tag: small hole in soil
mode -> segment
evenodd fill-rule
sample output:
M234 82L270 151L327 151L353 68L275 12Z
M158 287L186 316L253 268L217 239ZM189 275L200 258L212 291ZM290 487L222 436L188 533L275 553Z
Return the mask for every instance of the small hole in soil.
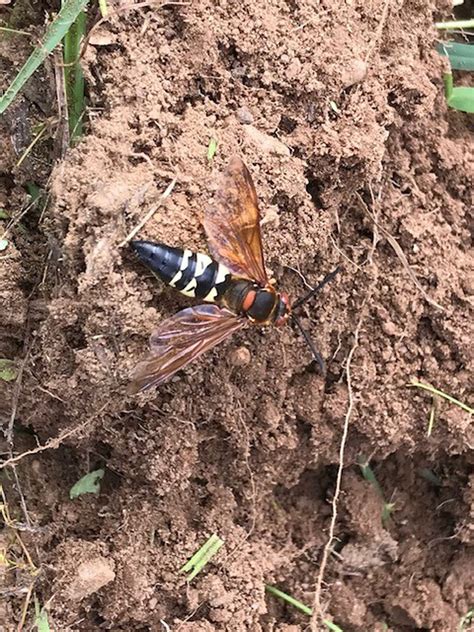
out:
M226 43L218 42L218 47L221 57L227 68L234 69L239 65L239 56L238 51L236 46L234 42Z
M336 538L334 542L333 549L334 551L339 552L349 543L351 539L349 535L338 534L338 537Z
M11 174L5 173L0 173L0 187L3 191L7 192L11 191L14 187L15 185L14 180Z
M343 370L342 365L339 365L334 367L330 367L326 375L326 379L324 391L327 394L333 393L335 385L339 383L341 379L343 374Z
M65 335L68 346L72 349L79 350L87 348L87 341L83 330L80 324L75 325L65 329Z
M151 152L151 149L148 142L144 142L140 141L141 142L136 142L132 144L133 152L137 154L145 154L149 156L150 156ZM133 155L132 158L133 160Z
M306 365L305 370L306 373L315 374L321 373L321 369L319 365L315 359L311 360L309 364Z
M194 482L198 485L202 487L206 487L208 483L208 481L206 478L200 477L196 477L195 479L194 477Z
M221 93L216 87L212 85L213 82L198 76L194 80L196 88L196 94L202 101L202 97L206 97L214 103L219 104L221 99Z
M308 184L306 186L307 191L311 197L312 201L316 208L322 209L326 207L326 206L321 196L323 191L324 185L322 181L315 177L311 172L307 172L306 176L308 180Z
M395 92L391 91L390 91L387 96L387 102L391 107L395 107L398 103L398 98Z
M293 132L296 128L297 126L297 122L293 119L285 115L282 115L279 122L278 129L284 132L285 133L289 133Z
M408 195L411 193L411 187L406 183L404 181L398 173L394 172L392 172L391 180L393 185L401 191L401 193Z
M271 199L271 204L278 206L279 210L284 211L289 211L289 205L290 201L288 195L282 191L278 191Z
M312 434L312 430L313 426L309 423L303 419L297 417L296 422L297 428L297 432L299 436L302 441L306 442L310 440Z

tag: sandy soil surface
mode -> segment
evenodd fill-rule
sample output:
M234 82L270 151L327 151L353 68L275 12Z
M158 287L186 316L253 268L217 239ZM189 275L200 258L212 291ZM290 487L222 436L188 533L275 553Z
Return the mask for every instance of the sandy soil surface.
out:
M47 192L17 220L1 258L2 308L1 357L14 359L21 377L1 386L7 443L2 452L18 459L3 468L1 480L12 523L0 535L9 562L2 567L0 628L17 630L28 591L47 607L52 630L303 632L311 619L265 593L265 585L275 585L311 607L330 524L344 425L348 427L334 541L324 573L320 602L323 615L345 631L455 631L474 602L472 417L438 397L431 436L427 433L432 397L407 385L414 378L434 385L468 404L471 397L473 261L470 245L473 163L472 118L447 110L442 91L442 62L434 50L434 21L449 15L447 2L269 0L265 2L196 2L127 6L94 31L84 57L89 105L87 134L61 161L55 161L54 120L56 116L52 62L37 74L0 123L0 205L11 219L28 207L32 182ZM186 369L158 390L130 398L124 393L131 368L144 353L154 326L190 302L153 278L121 243L176 176L173 192L140 233L140 237L205 252L207 243L199 219L230 156L242 155L254 178L261 203L266 261L280 287L296 298L339 264L343 270L315 301L302 309L302 320L328 363L327 376L320 375L301 336L292 328L245 329ZM216 557L189 586L179 568L213 532L226 542ZM15 36L0 42L0 70L6 84L30 51L28 41ZM69 490L85 473L104 468L100 491L70 501ZM18 4L2 9L6 20L16 10L16 29L43 23L44 6L21 11ZM394 505L388 521L382 521L383 498L362 476L358 463L369 460L386 502ZM18 167L39 122L49 121L53 128ZM218 139L218 150L211 163L206 159L210 138ZM24 630L35 618L30 606ZM314 617L312 629L328 629Z

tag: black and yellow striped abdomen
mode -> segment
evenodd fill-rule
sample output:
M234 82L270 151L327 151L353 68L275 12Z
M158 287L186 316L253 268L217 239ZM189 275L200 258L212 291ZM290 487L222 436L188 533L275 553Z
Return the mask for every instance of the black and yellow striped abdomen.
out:
M131 244L143 263L153 271L164 282L187 296L198 298L207 302L218 302L230 285L231 275L226 266L220 264L204 253L194 253L189 250L172 247L164 244L145 241L135 241Z

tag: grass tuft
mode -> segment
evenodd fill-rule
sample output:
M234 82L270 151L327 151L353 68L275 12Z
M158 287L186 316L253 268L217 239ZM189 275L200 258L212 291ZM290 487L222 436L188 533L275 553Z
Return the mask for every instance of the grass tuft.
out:
M0 114L2 114L11 104L18 93L32 75L64 37L67 33L81 11L86 7L88 0L65 0L65 1L59 13L47 29L42 42L35 48L28 59L10 85L0 99Z
M197 552L191 557L189 561L180 568L179 572L187 574L186 580L190 582L205 566L218 551L224 543L216 534L213 534Z

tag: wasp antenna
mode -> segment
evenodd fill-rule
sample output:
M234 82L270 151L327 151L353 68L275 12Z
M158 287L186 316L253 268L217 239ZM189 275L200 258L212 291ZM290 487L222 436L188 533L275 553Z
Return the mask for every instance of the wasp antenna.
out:
M293 303L292 308L294 309L299 307L310 300L314 296L328 283L340 272L341 268L339 265L336 269L329 273L324 277L322 281L313 288L305 295L297 300Z
M307 331L305 330L300 321L293 313L291 316L292 321L296 324L311 351L313 358L318 364L320 368L323 375L327 374L326 373L326 367L323 359L321 355L317 350Z

